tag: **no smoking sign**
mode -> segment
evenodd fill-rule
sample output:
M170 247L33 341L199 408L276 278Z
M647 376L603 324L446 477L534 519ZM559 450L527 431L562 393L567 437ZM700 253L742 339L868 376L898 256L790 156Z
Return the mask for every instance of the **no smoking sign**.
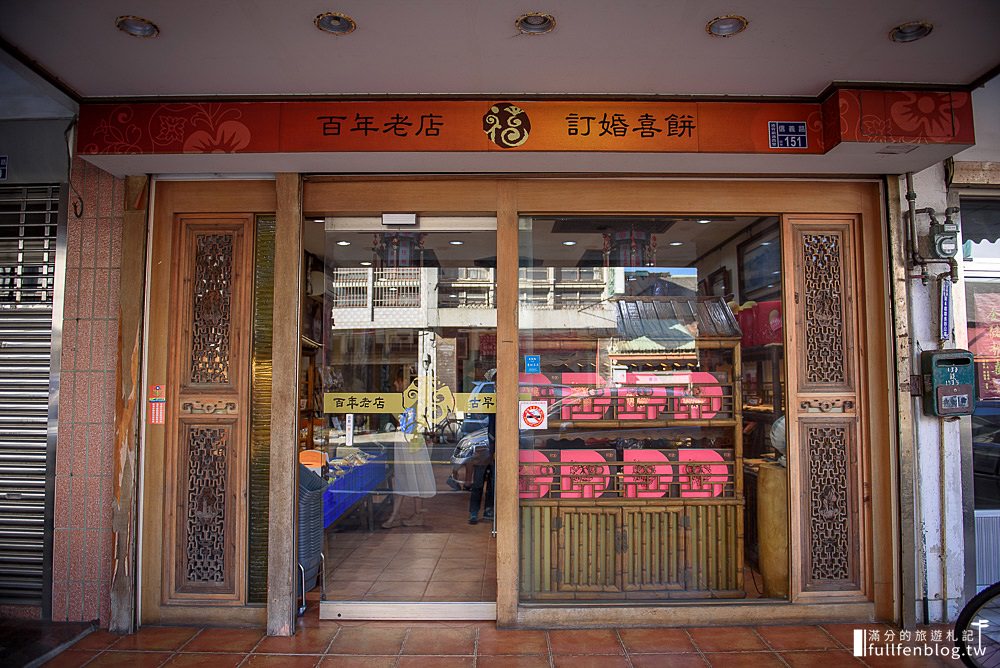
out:
M519 401L519 426L521 430L528 430L547 429L548 413L546 401Z

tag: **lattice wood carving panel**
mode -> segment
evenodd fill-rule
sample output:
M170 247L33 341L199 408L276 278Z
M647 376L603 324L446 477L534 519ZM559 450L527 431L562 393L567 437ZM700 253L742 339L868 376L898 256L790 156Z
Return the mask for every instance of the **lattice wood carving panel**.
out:
M806 589L854 589L858 587L857 568L857 521L858 507L856 495L855 474L857 462L853 420L826 422L803 419L800 424L801 442L806 445L807 456L802 459L804 493L807 499L807 562L804 580Z
M246 600L247 395L249 378L253 229L251 216L220 217L192 215L178 219L175 246L178 256L171 307L177 318L170 346L172 382L168 383L167 482L165 508L172 525L164 547L165 602L232 605Z
M230 382L233 274L233 232L210 234L198 234L195 239L194 274L192 289L192 310L191 353L189 382L193 384L226 384Z
M182 494L179 517L181 537L177 577L177 590L183 592L233 594L233 562L234 530L231 503L231 468L233 456L233 424L210 424L187 424L184 432L180 474L178 486Z
M801 289L797 291L802 327L802 344L800 348L800 389L828 392L852 390L854 386L849 337L853 336L853 324L848 302L853 285L850 274L850 267L845 265L846 245L843 232L838 230L800 233L798 242L801 262Z

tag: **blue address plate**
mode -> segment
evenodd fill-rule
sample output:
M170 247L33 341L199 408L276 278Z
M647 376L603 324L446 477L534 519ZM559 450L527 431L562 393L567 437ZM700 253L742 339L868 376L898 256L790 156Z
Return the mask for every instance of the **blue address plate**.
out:
M803 149L808 148L808 144L806 126L806 122L796 121L771 121L768 123L769 135L769 147L772 149Z

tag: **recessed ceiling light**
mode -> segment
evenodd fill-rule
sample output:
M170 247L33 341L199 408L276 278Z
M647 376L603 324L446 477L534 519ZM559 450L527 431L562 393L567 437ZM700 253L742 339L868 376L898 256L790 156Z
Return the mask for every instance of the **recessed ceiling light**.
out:
M449 298L458 298L458 295L456 294L451 294L450 293Z
M330 12L326 12L317 16L314 20L315 26L320 30L327 33L339 36L348 34L354 31L357 26L356 22L350 17L340 13Z
M562 245L567 246L573 246L577 244L577 242L575 241L568 240L562 242Z
M711 221L707 219L702 219L697 221L699 225L700 224L709 224Z
M325 218L314 218L313 221L315 223L323 223L325 222Z
M748 25L748 21L745 17L736 15L727 15L714 18L706 24L706 30L710 35L718 37L729 37L744 31Z
M462 245L465 243L464 242L459 240L453 240L448 242L451 245L456 245L454 246Z
M669 246L679 246L683 245L683 242L675 241L674 242L670 242Z
M551 32L555 26L555 20L552 15L538 12L531 12L519 16L515 21L515 25L519 32L523 34L536 35Z
M368 261L362 261L359 263L363 266L371 266L372 264L372 262Z
M771 245L771 242L767 241L763 242L761 242L761 246L767 246Z
M933 29L933 24L923 21L913 21L898 25L889 32L889 38L893 41L899 43L906 43L916 41L929 35Z
M338 246L347 246L351 245L351 241L341 240L336 242Z
M144 38L149 38L157 36L160 33L157 25L147 19L141 17L129 15L123 15L116 18L115 23L116 27L123 32L132 36Z

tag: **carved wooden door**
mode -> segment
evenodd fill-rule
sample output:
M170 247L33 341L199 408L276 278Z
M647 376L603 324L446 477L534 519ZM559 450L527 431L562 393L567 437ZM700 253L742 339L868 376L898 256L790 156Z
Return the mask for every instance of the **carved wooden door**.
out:
M252 257L252 217L178 216L175 226L175 262L171 299L172 323L169 346L165 472L165 535L163 561L163 603L186 603L240 604L245 600L246 414Z
M859 326L856 303L858 267L855 244L857 219L852 217L801 216L784 219L786 304L793 312L786 330L788 350L794 351L788 373L789 397L787 413L788 461L791 486L793 598L865 594L864 561L864 514L859 490L863 489L862 444L862 389L859 380Z

